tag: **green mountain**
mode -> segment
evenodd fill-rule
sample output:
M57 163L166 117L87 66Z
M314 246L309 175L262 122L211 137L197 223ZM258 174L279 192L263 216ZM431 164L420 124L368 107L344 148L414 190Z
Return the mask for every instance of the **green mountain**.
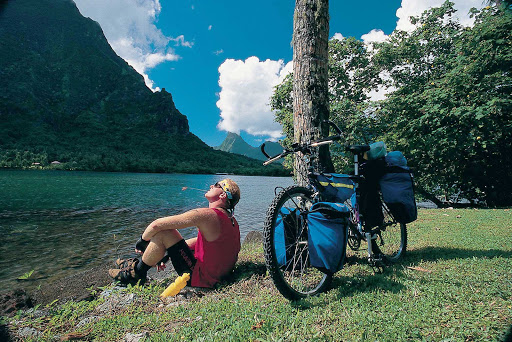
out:
M262 160L268 159L262 154L261 149L261 145L258 147L254 147L245 142L241 136L235 133L228 132L227 136L220 146L214 148L222 151L239 154L252 158ZM283 147L279 144L271 141L265 141L265 151L271 156L281 153L283 151Z
M98 23L81 15L72 0L16 0L0 2L0 167L25 168L37 163L43 166L59 160L61 168L88 170L158 172L225 172L254 174L279 172L274 169L262 168L259 162L212 149L190 132L187 118L176 109L171 94L164 90L154 93L146 87L143 77L114 52L108 43Z

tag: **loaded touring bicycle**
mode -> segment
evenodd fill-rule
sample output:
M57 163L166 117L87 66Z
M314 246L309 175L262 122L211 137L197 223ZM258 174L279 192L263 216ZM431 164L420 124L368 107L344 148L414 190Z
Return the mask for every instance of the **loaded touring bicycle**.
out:
M397 151L386 153L384 143L380 142L370 145L345 145L345 150L354 156L354 172L350 175L345 174L325 173L310 166L307 176L308 182L307 186L294 185L287 188L276 188L276 196L267 211L264 227L264 248L266 265L276 287L288 299L295 300L323 292L329 287L334 273L343 268L347 246L353 250L367 249L367 261L372 267L379 269L402 258L407 248L407 224L415 220L417 215L412 176L402 153ZM319 145L330 144L341 140L341 131L334 123L326 121L336 131L336 135L305 144L296 144L276 156L269 156L262 145L261 150L268 159L263 165L267 165L290 154L308 159L314 166Z

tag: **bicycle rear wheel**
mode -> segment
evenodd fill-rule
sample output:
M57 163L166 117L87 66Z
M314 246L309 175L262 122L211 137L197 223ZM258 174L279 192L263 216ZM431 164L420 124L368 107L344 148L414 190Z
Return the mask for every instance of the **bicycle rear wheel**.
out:
M384 222L379 228L380 235L377 240L377 246L380 251L386 258L389 262L395 262L402 258L406 252L407 244L407 229L406 224L397 222L393 217L383 201L382 207L384 218Z
M328 287L332 279L332 275L326 274L317 269L309 264L308 238L306 216L313 203L312 192L304 187L296 186L291 186L280 192L274 199L267 212L264 228L264 245L266 265L276 287L284 297L290 300L296 300L322 292Z

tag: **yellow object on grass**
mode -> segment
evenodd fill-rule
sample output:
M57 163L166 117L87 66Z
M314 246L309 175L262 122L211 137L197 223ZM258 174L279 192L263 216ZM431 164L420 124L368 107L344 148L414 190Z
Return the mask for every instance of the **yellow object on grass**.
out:
M177 295L180 291L182 289L186 286L187 282L190 278L190 274L185 272L182 276L178 276L175 281L171 284L161 293L160 297L164 298L169 296L173 296Z

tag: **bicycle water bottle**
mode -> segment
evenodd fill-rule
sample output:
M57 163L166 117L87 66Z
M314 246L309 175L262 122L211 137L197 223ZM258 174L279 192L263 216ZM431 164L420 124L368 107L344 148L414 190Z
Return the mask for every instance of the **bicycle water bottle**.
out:
M190 274L189 273L185 273L181 276L177 277L177 279L164 290L160 296L162 298L164 298L170 296L174 296L176 295L186 286L187 282L190 278Z

